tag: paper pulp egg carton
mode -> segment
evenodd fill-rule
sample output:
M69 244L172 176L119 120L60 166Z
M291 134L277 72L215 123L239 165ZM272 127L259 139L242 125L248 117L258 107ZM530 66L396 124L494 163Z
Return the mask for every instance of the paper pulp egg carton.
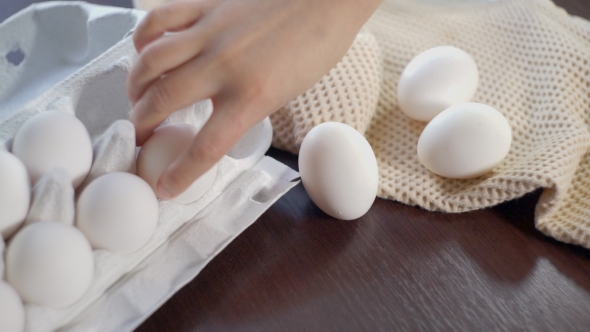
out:
M206 194L196 202L184 206L161 200L158 226L156 232L145 246L133 253L118 254L104 250L94 250L95 274L91 287L81 300L65 308L52 308L26 304L26 331L123 331L135 328L178 290L195 277L208 262L253 222L282 195L297 183L298 173L264 154L271 144L272 130L270 120L266 119L251 130L219 163L216 181ZM24 122L37 113L49 110L61 110L73 113L85 124L92 138L94 149L94 162L90 174L82 186L104 173L114 171L134 171L136 151L133 125L126 120L131 110L125 87L126 78L136 54L130 34L144 13L136 10L100 6L77 2L50 2L31 6L0 24L0 141L4 141L6 149L10 150L10 142ZM42 217L72 224L74 217L74 200L81 190L75 192L59 169L45 175L34 187L28 222ZM199 127L206 121L212 110L211 102L203 101L172 115L168 121L190 123Z

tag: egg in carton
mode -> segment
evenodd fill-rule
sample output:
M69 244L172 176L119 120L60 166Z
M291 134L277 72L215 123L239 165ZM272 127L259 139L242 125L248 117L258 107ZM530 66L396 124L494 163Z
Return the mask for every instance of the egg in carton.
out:
M93 143L93 161L91 171L75 193L68 173L61 169L53 169L42 176L33 188L31 205L24 225L41 220L51 220L74 225L76 196L93 180L109 172L135 172L136 151L134 126L127 120L132 109L125 88L126 77L137 54L129 35L143 15L141 11L93 5L81 2L49 2L31 6L0 24L0 55L0 71L7 73L0 83L0 141L6 141L5 149L10 150L12 139L27 120L40 112L58 110L73 113L85 126ZM271 144L272 128L268 117L250 130L218 164L215 182L203 196L193 203L182 205L167 201L159 201L159 220L155 233L143 247L131 253L119 254L101 249L94 249L95 272L91 286L82 298L73 304L58 309L26 303L26 331L79 330L130 330L138 325L180 288L191 280L219 252L254 221L282 195L297 183L298 173L264 154ZM212 112L211 101L202 101L170 116L167 122L183 122L201 128Z

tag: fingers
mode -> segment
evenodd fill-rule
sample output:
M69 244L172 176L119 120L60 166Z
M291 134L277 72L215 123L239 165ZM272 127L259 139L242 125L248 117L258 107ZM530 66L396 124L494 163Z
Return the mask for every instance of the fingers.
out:
M182 65L198 55L204 43L204 38L200 37L196 27L179 33L163 37L146 46L140 54L128 77L127 84L127 90L132 104L135 104L143 94L149 85L166 73Z
M141 52L146 45L162 36L166 32L173 32L182 30L192 25L204 14L206 7L202 1L186 0L181 0L168 3L156 8L149 12L139 24L133 36L134 44L138 52Z
M235 105L228 105L226 106L220 105L216 108L207 122L196 137L191 147L170 165L162 175L158 181L156 194L163 199L169 199L175 197L183 192L198 178L208 170L232 148L239 139L258 120L245 117L241 114L248 114Z
M173 112L188 106L197 101L209 98L215 94L218 90L218 85L210 72L211 68L205 68L203 59L197 58L178 68L158 80L150 86L135 105L132 112L130 120L135 126L136 132L136 142L138 146L142 145L149 137L155 128L158 126Z

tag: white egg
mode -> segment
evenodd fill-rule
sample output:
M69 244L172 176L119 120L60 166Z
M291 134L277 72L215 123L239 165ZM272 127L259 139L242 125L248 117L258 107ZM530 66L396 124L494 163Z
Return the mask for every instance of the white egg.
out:
M91 141L85 126L73 115L67 112L57 111L46 111L38 114L29 119L19 130L16 135L12 147L13 153L22 160L26 167L33 185L48 171L56 167L62 167L70 173L74 188L80 185L89 172L92 162L93 154Z
M142 178L156 191L157 182L164 170L182 153L189 148L198 132L197 128L191 125L183 123L173 123L161 127L155 130L152 136L143 145L138 155L137 162L137 174ZM214 165L212 168L192 183L190 187L171 201L181 204L186 204L194 202L204 195L204 194L211 186L215 180L217 175L217 165Z
M504 159L508 153L511 145L512 137L510 125L504 116L497 110L487 105L476 103L461 103L453 106L445 110L433 119L424 129L419 139L417 149L419 161L433 173L450 178L463 179L477 177L490 171Z
M31 198L31 187L27 171L24 165L18 158L6 151L0 151L0 232L3 238L8 239L18 228L22 223L27 215Z
M105 249L119 253L133 252L141 247L148 241L155 231L159 215L159 208L157 199L154 192L147 183L136 175L120 172L114 172L102 176L96 179L87 186L79 197L76 208L76 225L86 236L94 248Z
M428 122L445 109L457 103L469 102L475 93L478 85L479 77L478 70L475 62L469 54L457 48L450 46L440 46L428 50L415 57L407 66L399 79L397 93L398 103L402 111L409 117L416 120Z
M8 284L0 279L0 331L5 332L21 332L24 330L25 320L25 311L24 306L17 292Z
M94 272L94 260L92 250L87 240L81 232L75 228L55 221L40 221L27 226L17 233L8 245L6 256L6 264L7 280L17 291L25 302L40 305L54 307L61 307L69 305L80 299L87 291L91 283Z
M307 134L302 143L299 155L299 170L304 187L312 200L322 211L335 218L345 220L357 219L365 214L374 202L378 188L378 168L376 158L370 145L364 137L353 128L345 124L333 122L326 122L315 127Z

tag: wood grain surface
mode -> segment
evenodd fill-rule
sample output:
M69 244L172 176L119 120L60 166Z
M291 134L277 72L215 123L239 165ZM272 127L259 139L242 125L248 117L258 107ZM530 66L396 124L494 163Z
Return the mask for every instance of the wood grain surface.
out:
M209 264L198 277L181 290L143 324L137 331L285 331L381 331L402 330L483 331L487 330L590 331L590 251L550 239L534 229L534 206L541 192L537 192L493 208L462 214L433 213L399 203L378 199L368 214L356 221L338 221L325 215L313 205L300 184L281 199ZM555 2L571 13L590 19L590 0L560 0ZM27 0L0 0L0 21L33 2ZM296 169L297 157L271 148L270 155ZM102 0L95 3L130 6L130 0Z

